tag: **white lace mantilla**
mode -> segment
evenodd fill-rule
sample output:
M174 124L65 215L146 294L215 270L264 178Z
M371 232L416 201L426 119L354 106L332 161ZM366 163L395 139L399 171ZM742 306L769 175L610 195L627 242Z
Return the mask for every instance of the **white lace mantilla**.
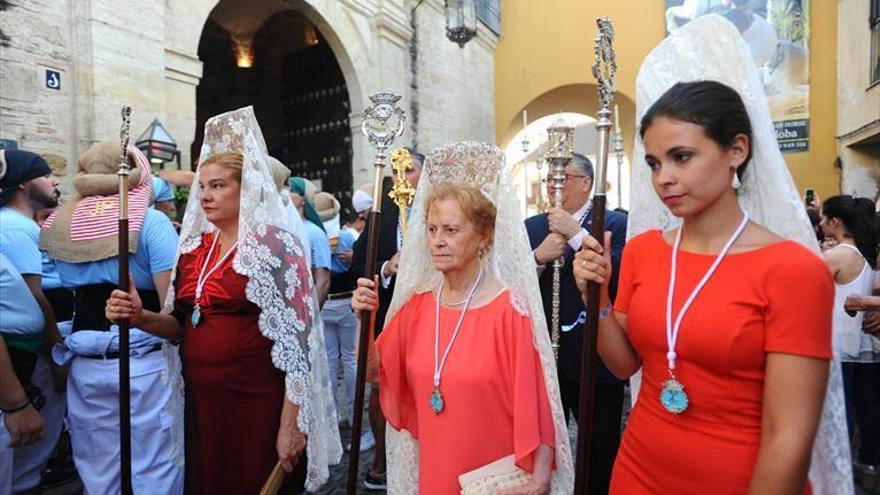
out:
M505 162L502 150L490 144L475 142L461 142L437 148L427 157L424 172L418 186L402 251L394 295L385 321L390 321L393 316L413 294L435 288L441 276L432 266L426 235L424 200L436 184L447 183L480 185L482 192L496 207L497 213L493 243L486 257L488 269L511 291L511 302L521 314L531 315L533 340L540 357L556 433L556 467L551 480L551 494L569 494L574 484L571 449L561 403L555 362L551 348L536 272L517 194L513 190L509 167ZM418 494L419 445L406 430L397 431L389 427L386 434L388 459L388 490L394 494Z
M764 88L747 45L738 31L730 22L717 15L706 15L688 23L661 42L646 58L639 71L637 81L636 117L638 122L654 102L675 83L703 80L714 80L733 88L741 95L749 114L753 133L752 148L753 156L746 169L739 192L739 202L755 221L782 237L796 241L818 253L818 245L799 195L778 146ZM835 357L830 365L831 372L821 421L813 449L810 476L813 492L817 495L847 495L853 492L849 439L847 431L840 364ZM653 188L650 170L646 165L644 145L636 132L634 147L628 238L653 229L667 230L681 224L660 201ZM634 401L640 382L640 374L631 379Z
M211 118L205 125L205 138L200 155L202 162L214 154L236 150L244 155L239 215L238 248L233 261L233 270L247 278L246 298L260 308L258 326L262 334L273 342L271 357L274 366L285 373L286 397L299 407L298 428L309 437L306 449L308 460L306 488L313 491L329 478L329 465L339 463L342 453L317 302L303 245L292 231L292 224L272 179L264 140L251 106ZM200 191L197 171L192 185L183 223L178 257L190 252L201 244L202 234L216 230L205 216L198 199ZM164 379L177 392L167 408L177 421L173 426L174 436L182 442L183 398L183 382L177 348L166 345L164 352L169 365ZM170 313L174 305L174 289L172 285L163 310ZM177 448L178 460L182 457L182 449ZM175 264L172 280L177 276Z

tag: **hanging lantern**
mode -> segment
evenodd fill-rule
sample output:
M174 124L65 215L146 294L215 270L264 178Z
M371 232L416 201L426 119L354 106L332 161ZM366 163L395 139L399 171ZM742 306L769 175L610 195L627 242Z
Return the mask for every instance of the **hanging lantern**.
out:
M180 152L177 148L176 142L170 135L158 119L154 119L148 127L139 137L134 145L143 152L153 166L157 165L161 168L164 168L164 163L177 160L179 166Z
M476 4L476 0L446 0L446 7L445 5L447 37L452 41L457 43L461 48L469 41L476 36L477 21Z

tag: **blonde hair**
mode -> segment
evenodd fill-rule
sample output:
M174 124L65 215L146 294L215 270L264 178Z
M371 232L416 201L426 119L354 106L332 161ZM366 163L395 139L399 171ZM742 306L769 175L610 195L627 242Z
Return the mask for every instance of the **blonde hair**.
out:
M238 183L241 184L244 157L242 153L235 151L229 151L212 155L200 164L199 168L202 168L208 165L216 164L224 168L233 172L233 176Z
M431 208L437 201L451 199L456 201L467 219L473 224L476 231L482 235L487 235L490 239L490 245L494 234L497 211L494 205L482 192L479 188L471 185L445 183L435 185L425 202L426 208L426 220Z

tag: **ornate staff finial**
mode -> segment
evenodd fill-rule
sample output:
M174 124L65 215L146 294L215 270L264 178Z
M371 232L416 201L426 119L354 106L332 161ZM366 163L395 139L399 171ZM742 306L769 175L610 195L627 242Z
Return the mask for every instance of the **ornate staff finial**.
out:
M565 162L563 166L572 158L574 150L574 138L575 128L571 125L563 118L559 117L552 126L547 128L548 142L547 156L548 160L558 159Z
M364 274L377 274L377 260L382 199L382 190L386 153L396 138L404 133L405 112L395 105L402 97L386 92L381 92L370 97L371 105L364 110L361 132L375 148L373 191L373 206L369 216L367 228L370 234L367 238L367 246L364 267ZM357 487L361 431L362 427L362 415L354 413L346 490L347 494L355 495ZM355 410L363 409L366 372L366 352L359 352L357 358L357 363L354 398ZM358 345L358 349L367 349L373 322L369 312L361 311ZM404 219L406 211L403 207L402 211Z
M613 100L616 89L616 75L617 67L614 49L613 50L614 32L614 28L610 18L605 17L597 19L598 32L595 38L594 55L595 53L595 61L592 67L592 72L597 81L598 93L600 103L602 107L609 108Z
M362 133L384 158L384 152L404 130L403 123L405 119L405 112L395 105L402 97L386 92L382 92L371 96L370 100L373 104L364 111L362 126Z
M127 175L129 170L127 155L127 149L130 139L130 125L131 107L128 105L123 105L121 109L121 116L120 141L121 157L119 174Z
M406 236L407 220L406 209L411 205L415 192L415 188L410 184L406 178L406 172L413 168L412 157L410 152L404 148L399 148L392 151L391 158L391 165L394 172L397 176L397 181L388 195L398 206L400 214L400 219L401 231L404 237Z

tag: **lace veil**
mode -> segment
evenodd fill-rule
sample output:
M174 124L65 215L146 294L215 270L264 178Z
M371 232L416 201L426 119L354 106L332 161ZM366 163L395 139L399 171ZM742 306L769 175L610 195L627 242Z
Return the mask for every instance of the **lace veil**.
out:
M539 287L525 226L517 196L513 190L510 168L505 162L503 151L493 145L477 142L460 142L438 148L428 156L417 190L401 255L395 290L386 321L390 320L412 295L436 288L442 276L432 266L426 233L424 200L436 184L455 183L479 185L487 198L497 207L494 241L486 257L488 269L512 292L514 302L520 312L531 314L534 345L539 352L556 431L556 470L553 474L551 494L570 493L573 482L572 458L566 425L561 405L556 368L544 315ZM418 444L407 431L387 428L389 494L418 494Z
M229 151L240 151L244 156L241 186L238 240L238 248L233 260L233 270L248 278L245 297L260 308L259 329L264 336L273 341L271 356L274 366L284 372L287 398L299 407L298 428L309 437L306 449L308 459L306 489L314 490L329 478L329 464L338 464L342 453L328 370L319 314L304 249L292 227L297 221L291 222L273 181L269 166L267 149L252 107L245 108L215 116L207 121L200 156L202 162L214 154ZM203 234L215 231L215 227L208 221L199 203L200 190L198 169L191 188L181 231L178 257L199 247ZM175 394L168 407L178 423L183 419L183 386L177 349L167 344L164 352L169 365L165 378ZM170 312L174 305L174 285L169 290L163 311ZM175 438L182 438L182 424L175 424ZM172 280L176 277L176 262Z
M665 39L647 56L638 73L636 115L638 122L652 104L675 83L700 80L715 80L734 88L741 96L749 113L753 132L752 150L753 156L744 174L739 192L740 203L753 220L782 237L796 241L818 253L818 245L797 190L778 147L764 89L747 44L733 24L718 15L706 15L688 23ZM849 443L846 424L840 363L835 359L831 364L831 372L819 430L814 444L810 477L813 491L816 495L853 493ZM654 192L649 168L645 164L645 151L641 139L635 135L631 204L628 226L628 239L650 229L669 229L680 225L680 220L672 215ZM637 394L638 384L633 383L633 391Z

